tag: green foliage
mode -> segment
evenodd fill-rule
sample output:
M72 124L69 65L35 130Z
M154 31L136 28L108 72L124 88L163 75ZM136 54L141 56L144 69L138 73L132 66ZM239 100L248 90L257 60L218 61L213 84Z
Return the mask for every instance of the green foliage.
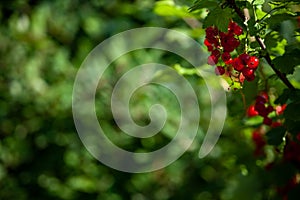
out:
M278 70L279 70L283 73L289 74L293 74L294 71L296 66L300 65L300 59L298 55L299 55L300 51L300 49L294 49L291 51L286 51L285 54L279 57L276 57L273 61L273 62Z
M268 53L277 70L285 74L289 74L288 79L294 86L299 87L299 57L299 29L299 25L295 18L300 14L296 10L300 0L271 0L237 1L237 6L242 9L248 7L251 17L247 27L234 10L224 1L196 0L192 6L192 0L135 1L107 0L76 1L68 0L38 1L14 0L1 4L0 10L0 196L3 200L54 199L71 200L82 199L119 200L172 199L210 200L215 199L229 200L236 199L277 199L276 186L282 186L300 170L293 163L281 162L278 151L284 151L287 139L296 138L300 129L300 92L285 86L268 65L267 60L262 58ZM141 125L149 123L148 112L150 107L158 101L164 105L168 111L168 120L163 130L152 138L139 139L130 137L122 132L115 123L110 108L110 98L114 85L122 75L134 66L151 62L157 62L171 66L189 81L198 97L201 116L198 134L191 148L179 159L166 168L151 173L131 174L117 171L104 165L91 156L80 140L74 125L71 106L73 85L76 73L88 53L102 41L111 36L129 29L146 26L166 27L184 32L200 42L199 48L204 48L205 28L213 25L226 32L229 19L233 19L249 33L238 36L244 46L231 54L242 53L247 45L249 53L261 57L256 79L252 82L246 82L240 91L227 93L228 114L221 137L212 152L203 159L198 159L198 152L210 122L211 112L210 96L205 82L192 67L179 56L156 50L137 50L121 57L113 63L110 69L106 71L97 91L95 108L99 121L110 139L119 146L129 151L154 151L169 143L176 133L180 112L176 98L172 93L161 87L152 88L147 87L135 92L130 102L131 112L134 120ZM271 106L288 104L283 115L277 116L273 110L269 117L283 122L283 126L272 128L261 124L264 117L258 116L251 118L245 116L246 108L255 102L256 95L262 90L269 92ZM267 156L254 157L255 145L252 140L253 130L263 131L268 143L264 150ZM261 36L267 49L262 51L261 46L249 36ZM299 195L299 185L289 192L289 199L297 199ZM185 19L199 19L197 26L194 30L186 24ZM172 80L171 76L162 72L159 77L167 82ZM264 167L270 163L280 164L265 172ZM227 82L219 80L221 84L227 89ZM126 47L120 44L115 49L121 49ZM240 84L235 83L236 88L240 88ZM209 66L198 66L204 68Z
M272 129L266 134L267 138L268 144L277 146L281 144L283 141L283 139L286 133L286 129L285 128L280 126L281 127L274 128Z
M232 17L232 13L230 8L223 9L218 6L217 7L210 11L203 23L203 28L206 28L210 26L214 26L218 27L219 30L225 32L227 31L228 25L229 22Z
M154 9L154 12L158 14L158 15L165 16L182 17L193 17L194 15L188 11L188 6L180 6L175 4L173 0L162 0L164 1L160 1L156 2Z
M194 4L190 9L190 11L193 11L205 8L210 9L216 8L219 5L220 1L216 1L206 0L208 1L201 0L197 0Z

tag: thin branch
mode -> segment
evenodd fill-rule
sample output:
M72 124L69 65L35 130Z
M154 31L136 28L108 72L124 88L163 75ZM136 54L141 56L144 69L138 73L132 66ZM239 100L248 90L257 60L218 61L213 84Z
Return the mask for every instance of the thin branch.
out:
M267 50L267 48L263 41L259 36L255 36L256 40L260 46L262 50L266 52L264 56L265 59L272 69L276 74L289 89L294 90L295 90L295 88L290 82L287 78L285 74L282 73L277 69L276 68L272 62L270 55L266 50ZM235 0L227 0L228 3L231 8L233 8L240 18L244 21L246 20L244 15L242 11L237 7Z
M286 7L284 6L279 6L281 7L276 7L272 9L268 12L260 19L257 21L259 22L263 21L268 15L271 15L271 13L277 10Z

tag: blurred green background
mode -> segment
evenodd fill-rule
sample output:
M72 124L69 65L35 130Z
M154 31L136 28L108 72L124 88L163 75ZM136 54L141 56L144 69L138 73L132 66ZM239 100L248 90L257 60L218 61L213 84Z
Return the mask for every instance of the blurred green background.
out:
M267 177L263 169L259 168L253 155L253 145L247 133L240 131L243 126L241 119L244 113L241 98L237 93L228 95L229 105L235 105L226 122L221 138L211 154L203 159L198 159L198 152L210 118L210 104L205 83L201 78L195 75L186 75L199 97L201 116L199 132L192 147L179 159L168 167L151 173L131 174L117 171L102 164L91 156L80 141L75 128L72 116L72 88L76 73L84 59L92 49L105 39L127 29L149 26L163 27L181 31L203 42L204 32L200 27L192 30L183 18L192 16L186 12L188 6L192 5L192 1L178 1L173 6L172 1L158 2L151 0L93 0L89 1L75 0L55 0L51 1L41 0L13 0L11 1L1 1L0 8L0 172L0 200L51 199L94 199L103 200L192 199L199 200L222 199L227 200L238 199L262 199L266 192L264 182L259 178L263 175ZM106 74L106 82L97 94L96 108L99 119L110 138L121 147L133 151L151 151L159 148L169 142L176 132L176 123L180 116L175 96L164 88L149 88L135 93L132 102L132 114L138 125L147 123L148 108L158 101L165 105L169 115L168 122L164 130L153 138L137 139L126 136L116 127L110 109L110 92L118 77L132 67L151 61L173 66L178 64L189 68L188 64L177 56L154 50L142 50L131 53L118 61Z

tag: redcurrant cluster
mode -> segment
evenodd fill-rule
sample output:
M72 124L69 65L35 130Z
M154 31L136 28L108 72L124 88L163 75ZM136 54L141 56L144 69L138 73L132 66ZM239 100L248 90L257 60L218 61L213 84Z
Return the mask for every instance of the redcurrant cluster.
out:
M286 137L286 144L283 150L283 156L278 160L279 162L274 161L269 163L265 165L265 169L269 171L273 169L277 165L279 165L287 163L291 163L299 169L300 169L300 133L296 136L295 140L290 137ZM255 149L254 154L256 156L265 156L265 147L267 143L265 136L265 130L261 127L260 127L252 132L252 139L255 145ZM300 183L300 174L296 173L283 185L279 186L277 186L277 193L285 199L288 199L288 195L290 191L294 190ZM278 149L277 148L275 152L279 153Z
M254 155L256 156L260 156L264 155L264 148L267 143L264 136L264 133L260 127L259 129L255 130L252 134L252 139L255 144L255 148Z
M239 36L243 33L243 29L234 21L230 21L227 33L219 31L217 27L213 26L206 28L206 37L204 43L208 50L211 54L208 58L207 63L212 66L217 65L214 72L218 75L222 75L225 74L233 80L238 82L243 83L245 79L248 81L254 80L255 76L254 72L257 68L259 64L259 59L255 56L251 56L246 53L239 55L235 58L232 58L231 52L232 52L240 45ZM220 64L224 62L224 66Z
M263 117L264 118L263 123L263 124L268 125L274 127L280 126L281 124L281 123L277 121L273 122L269 115L271 112L276 111L277 116L278 115L281 115L283 112L286 106L286 105L279 106L281 105L279 105L274 108L271 104L270 106L269 98L268 94L266 92L262 92L261 94L256 97L256 100L254 105L250 105L247 111L248 118L249 117L251 117L259 115Z
M262 95L257 96L256 101L254 107L256 111L257 111L260 116L264 117L263 123L267 125L271 125L272 123L272 119L268 117L269 114L274 111L274 107L269 104L269 98L267 94L265 93L260 94Z

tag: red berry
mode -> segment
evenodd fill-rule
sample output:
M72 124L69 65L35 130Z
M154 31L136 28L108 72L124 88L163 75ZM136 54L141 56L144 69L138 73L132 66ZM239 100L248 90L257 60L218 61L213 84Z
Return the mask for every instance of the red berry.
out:
M256 144L260 145L264 145L265 143L263 139L263 137L262 133L261 133L258 131L254 131L252 134L252 139Z
M282 123L277 121L275 122L273 122L271 126L272 128L276 128L277 127L282 126Z
M231 56L229 52L224 52L222 55L222 60L225 62L229 61L231 58Z
M256 102L260 102L258 101L265 103L269 101L269 97L267 92L264 91L260 92L260 93L256 98Z
M214 65L217 63L218 63L218 58L216 56L212 55L211 54L208 58L207 62L208 64L213 66Z
M264 147L266 144L266 142L264 138L262 133L256 130L252 134L252 139L256 146L255 153L256 156L264 155Z
M248 61L247 64L249 68L256 69L258 67L259 63L259 59L255 56L251 56Z
M234 33L238 36L242 34L243 33L243 29L239 26L236 26L234 30Z
M241 28L236 22L231 21L229 24L228 29L229 32L233 33L238 36L242 34L243 32L242 26Z
M245 53L244 53L239 56L239 57L245 66L246 65L247 65L248 62L250 58L250 55L249 55Z
M219 59L221 55L221 52L217 49L216 49L212 51L211 55L213 55Z
M211 43L209 43L209 42L206 38L204 41L205 46L207 47L208 51L213 51L213 47Z
M255 75L253 74L247 77L245 77L247 81L251 82L252 81L255 79Z
M281 105L283 106L278 105L277 107L276 105L275 111L276 109L276 114L279 115L283 114L284 111L287 105L285 104Z
M232 65L233 61L233 59L231 57L228 61L224 61L226 65Z
M234 69L241 72L245 66L244 66L242 62L239 58L235 58L235 60L234 58L232 64L234 68Z
M220 66L217 66L215 69L216 76L217 75L222 75L226 72L225 71L224 67Z
M257 116L258 114L259 113L255 110L254 105L250 105L247 111L248 118L249 117Z
M270 113L274 111L274 110L273 106L269 105L267 108L268 113Z
M267 117L265 117L263 121L263 124L267 125L271 125L272 123L272 119Z
M264 93L260 94L260 95L256 97L256 102L262 102L263 104L267 102L268 101L268 97L266 93Z
M260 102L256 102L255 105L255 110L259 112L257 113L260 113L264 111L265 110L266 110L265 104L264 103L259 101Z
M226 34L222 32L220 34L221 44L223 48L224 52L231 52L236 48L239 46L240 42L235 37L234 39L234 35L230 34Z
M209 26L211 27L206 28L205 33L206 31L206 36L210 37L213 36L217 36L219 34L219 30L215 27L213 26Z
M255 79L254 70L247 67L245 67L242 69L242 73L247 81L249 81L249 82L254 80Z
M212 45L206 38L204 41L204 45L207 46L212 46Z
M259 115L263 117L267 117L269 113L267 109L264 109L259 111Z

